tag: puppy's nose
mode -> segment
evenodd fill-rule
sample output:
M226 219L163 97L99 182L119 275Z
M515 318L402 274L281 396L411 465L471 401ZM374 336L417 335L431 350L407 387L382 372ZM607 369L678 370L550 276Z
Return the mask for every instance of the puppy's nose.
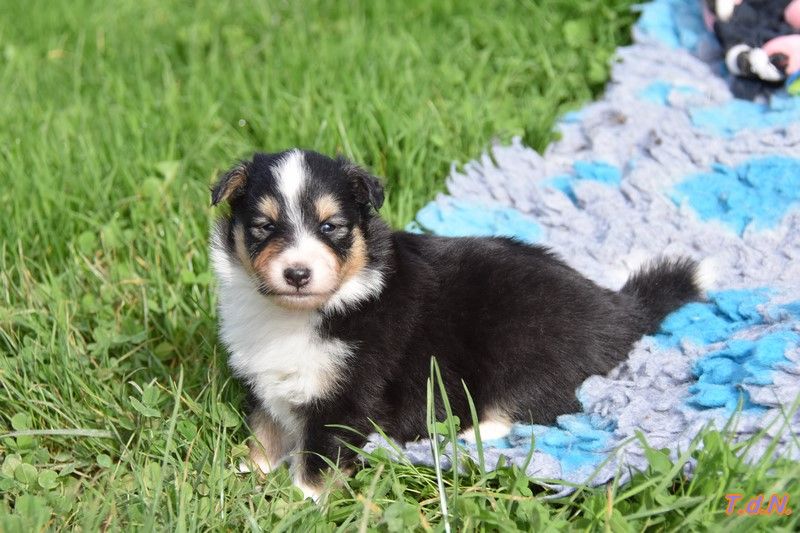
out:
M299 289L300 288L308 284L311 276L311 272L310 269L303 267L291 267L285 269L283 273L285 279L287 283Z

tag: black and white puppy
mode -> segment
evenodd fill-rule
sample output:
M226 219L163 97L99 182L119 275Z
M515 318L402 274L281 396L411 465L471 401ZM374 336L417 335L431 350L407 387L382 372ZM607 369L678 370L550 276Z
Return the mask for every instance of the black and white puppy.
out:
M476 404L483 438L499 437L514 422L551 424L557 415L579 410L574 390L587 376L606 373L625 358L633 343L645 334L654 332L667 313L701 296L696 264L688 259L662 260L633 275L618 293L595 285L543 247L527 245L507 238L447 238L392 231L376 214L384 199L379 180L348 161L297 149L274 154L258 154L224 174L212 191L212 204L229 201L231 212L216 223L211 242L211 255L218 280L221 338L230 351L230 367L250 391L251 463L266 472L288 459L295 483L308 495L318 497L327 459L349 468L356 456L343 442L361 446L364 439L336 425L344 425L368 435L376 422L393 438L405 442L426 434L426 385L432 356L437 358L454 414L463 422L471 419L462 379Z

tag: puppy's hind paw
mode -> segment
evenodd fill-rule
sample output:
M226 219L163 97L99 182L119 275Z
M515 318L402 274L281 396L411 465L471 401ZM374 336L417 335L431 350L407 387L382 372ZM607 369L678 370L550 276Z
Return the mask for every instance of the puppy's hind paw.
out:
M487 420L479 423L479 429L481 442L499 439L507 436L511 430L511 423L506 421L496 420ZM459 437L470 443L474 444L477 440L474 428L470 428L460 433Z

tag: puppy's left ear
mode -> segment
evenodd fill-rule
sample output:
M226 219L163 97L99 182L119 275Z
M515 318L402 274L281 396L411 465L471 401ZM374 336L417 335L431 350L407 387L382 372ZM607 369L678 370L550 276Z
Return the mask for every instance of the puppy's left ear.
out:
M377 212L383 204L384 200L384 189L380 180L362 168L340 157L339 159L343 166L345 172L351 181L357 202L363 205L371 205Z
M211 190L211 200L212 206L214 206L239 194L240 194L247 180L248 166L248 162L241 162L221 176L216 184Z

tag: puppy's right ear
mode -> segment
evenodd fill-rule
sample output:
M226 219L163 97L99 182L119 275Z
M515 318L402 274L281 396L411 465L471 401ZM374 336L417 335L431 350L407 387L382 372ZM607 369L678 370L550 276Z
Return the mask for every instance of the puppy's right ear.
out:
M212 207L241 193L247 179L248 167L248 162L241 162L221 176L216 184L211 190L211 199Z
M377 212L383 204L384 200L384 188L379 179L357 165L340 156L336 159L342 167L346 175L350 178L357 202L363 205L367 206L371 205Z

